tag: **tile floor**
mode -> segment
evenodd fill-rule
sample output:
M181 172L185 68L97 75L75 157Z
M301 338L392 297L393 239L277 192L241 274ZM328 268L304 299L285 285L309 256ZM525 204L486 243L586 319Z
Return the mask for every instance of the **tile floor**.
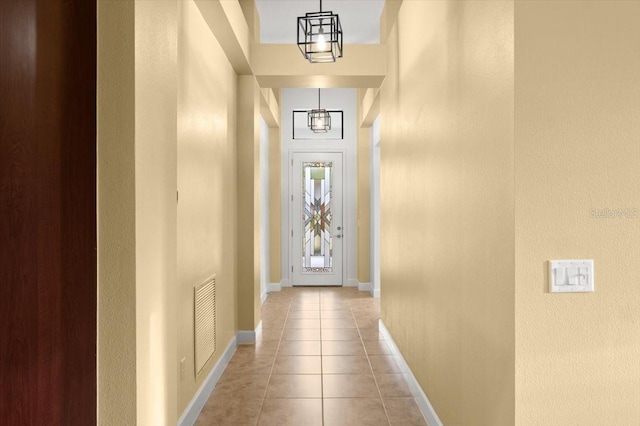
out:
M262 306L262 331L258 334L256 344L239 346L195 424L199 425L275 425L280 426L345 425L427 425L408 387L390 348L378 330L379 300L353 288L326 288L289 288L271 294Z

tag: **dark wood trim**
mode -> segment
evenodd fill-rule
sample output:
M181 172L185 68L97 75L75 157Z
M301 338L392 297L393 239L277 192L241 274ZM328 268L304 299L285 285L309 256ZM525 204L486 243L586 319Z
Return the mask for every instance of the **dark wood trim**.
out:
M90 425L96 423L96 61L96 2L81 0L0 0L0 50L2 54L0 79L0 425Z

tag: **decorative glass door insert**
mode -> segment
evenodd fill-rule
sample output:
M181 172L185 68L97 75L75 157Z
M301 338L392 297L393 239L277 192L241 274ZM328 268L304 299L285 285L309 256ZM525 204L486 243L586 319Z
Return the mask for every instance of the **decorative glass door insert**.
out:
M311 286L329 285L334 286L343 284L343 250L342 205L343 184L342 153L330 152L319 153L305 152L292 152L291 161L290 186L290 239L289 252L291 280L292 285Z
M332 228L332 176L333 162L303 162L302 168L303 196L303 211L304 231L302 241L302 273L314 273L333 272L333 252L332 245L333 241Z

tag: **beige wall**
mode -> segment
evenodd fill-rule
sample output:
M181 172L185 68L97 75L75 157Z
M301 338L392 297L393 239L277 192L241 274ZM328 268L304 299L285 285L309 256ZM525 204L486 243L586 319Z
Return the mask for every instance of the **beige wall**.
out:
M640 2L628 1L515 1L516 62L514 83L514 3L510 1L398 1L385 8L383 34L388 34L388 76L381 90L382 148L382 317L445 425L639 424L640 297L634 286L638 281L640 217L594 218L591 209L640 209L638 166L640 162ZM193 2L100 1L99 5L98 164L99 305L98 390L100 424L174 424L237 329L253 329L259 319L259 115L258 91L254 76L238 78ZM192 287L215 272L218 282L218 352L197 381L193 376ZM596 293L552 296L547 290L547 259L593 258L596 266ZM271 207L271 282L280 282L280 146L270 144ZM365 164L359 164L359 217L366 202ZM365 281L369 271L358 258L358 280ZM359 256L368 248L360 221ZM235 18L243 14L238 3L225 5ZM187 360L185 380L179 381L179 359ZM279 142L278 129L270 129L270 141Z
M252 41L256 43L260 43L260 19L258 11L254 0L239 0L239 3L251 36Z
M177 115L177 46L178 12L177 1L152 2L135 1L135 125L136 257L136 335L137 423L147 425L174 424L177 420L177 363L178 323L176 273L176 203L177 173L176 169Z
M514 116L513 91L513 3L506 1L404 1L400 9L397 23L388 40L388 74L381 91L381 316L441 419L448 426L461 425L510 426L514 424L514 194L513 136Z
M640 8L638 1L581 1L530 2L518 1L515 8L516 50L515 86L516 114L515 152L516 188L516 417L517 425L640 425L640 268L640 217L594 218L591 209L640 209ZM548 292L547 259L595 259L595 294L552 294Z
M371 127L360 127L363 117L363 99L367 89L357 89L357 107L358 111L357 124L358 129L357 154L357 280L361 283L366 283L370 282L370 237L371 233L370 224L371 197L370 196L371 189L370 184L371 162Z
M178 185L179 194L178 211L178 273L180 324L179 360L185 358L185 374L180 383L179 390L178 413L182 413L235 334L236 329L236 164L236 75L197 7L193 1L180 1L180 27L178 49ZM196 379L194 369L194 340L193 301L194 287L214 274L216 275L217 321L217 351L200 373Z
M100 0L98 4L98 92L97 96L98 142L98 258L99 265L98 290L98 339L99 349L97 354L98 372L98 421L100 425L135 424L136 418L136 288L135 203L135 112L134 0L116 2Z
M99 43L98 144L99 160L98 195L99 269L98 424L174 425L237 330L236 167L237 114L236 75L193 1L135 2L99 1ZM218 320L218 351L195 381L193 363L193 287L212 274L217 274ZM180 380L180 358L186 361L184 380ZM180 189L180 203L175 198Z
M254 330L260 320L260 307L261 303L260 284L260 151L260 91L254 76L248 75L242 75L237 78L238 107L237 144L237 206L238 210L237 229L237 238L238 256L237 260L238 288L238 326L240 330Z
M270 283L278 284L282 281L281 264L281 170L281 137L280 128L270 128L269 131L269 233L269 267Z
M638 197L640 153L640 2L623 1L588 1L446 2L403 2L389 41L389 73L382 90L382 316L445 425L563 425L640 424L640 363L640 295L632 288L640 278L637 263L640 258L640 201ZM548 259L595 259L596 292L592 294L552 294L548 292ZM596 210L619 210L620 218L597 218Z
M385 43L393 29L393 27L396 22L399 10L404 0L385 0L383 8L380 19L380 43Z

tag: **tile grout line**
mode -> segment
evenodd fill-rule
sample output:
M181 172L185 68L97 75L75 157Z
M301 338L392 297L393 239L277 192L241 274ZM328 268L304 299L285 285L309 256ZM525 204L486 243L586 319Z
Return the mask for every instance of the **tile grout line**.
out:
M379 397L383 407L388 424L391 425L390 418L386 405L381 393L370 359L369 354L365 345L364 340L360 331L360 327L359 327L354 314L353 309L350 302L350 309L360 338L360 341L363 347L367 361L369 365Z
M282 325L282 329L276 350L273 364L272 364L264 394L262 399L262 403L260 408L260 412L257 423L259 425L263 413L264 405L266 400L266 396L273 373L275 366L275 362L277 359L279 351L282 341L284 334L286 324L289 317L289 313L291 310L291 306L293 302L293 296L289 302L289 306L287 310L287 315L286 313L284 324Z
M323 348L324 328L324 316L329 315L327 320L331 322L336 321L340 322L344 321L337 318L332 318L336 315L331 311L340 311L346 308L351 317L355 324L355 328L357 335L357 339L365 352L367 363L370 369L369 372L373 375L374 381L387 421L387 425L390 425L390 416L381 393L382 392L373 369L370 357L378 354L374 352L370 354L367 349L361 330L370 328L368 322L361 327L356 320L356 316L363 315L367 317L371 314L371 309L366 309L357 303L357 299L352 297L349 293L345 294L339 294L336 301L336 295L328 291L325 294L324 289L314 289L317 296L318 315L319 327L318 331L320 348L319 349L320 358L321 400L321 423L323 426L326 422L324 407L325 407L324 378L326 375L324 371L324 352ZM287 326L288 320L303 320L307 317L293 318L299 316L294 314L298 308L297 303L304 303L303 299L298 300L296 296L300 292L292 292L290 297L278 298L276 302L272 307L270 303L262 313L268 317L272 315L276 317L283 316L285 321L281 324L279 339L272 339L276 342L274 359L267 375L267 385L260 399L261 403L256 421L258 424L268 420L264 413L264 406L266 402L269 386L271 381L274 376L275 366L275 362L279 356L284 343L284 334L287 330ZM293 371L290 366L283 374L292 374ZM328 307L327 314L322 314L325 303ZM260 340L256 340L256 344L261 344L265 342ZM282 395L274 394L276 399L282 397ZM328 331L333 330L333 325L329 325ZM358 398L358 397L344 397L338 399ZM374 310L379 317L379 308ZM388 344L384 337L382 341ZM254 349L254 357L257 356ZM334 306L335 303L341 306ZM358 373L348 373L351 374L360 374ZM338 316L342 318L343 314Z

